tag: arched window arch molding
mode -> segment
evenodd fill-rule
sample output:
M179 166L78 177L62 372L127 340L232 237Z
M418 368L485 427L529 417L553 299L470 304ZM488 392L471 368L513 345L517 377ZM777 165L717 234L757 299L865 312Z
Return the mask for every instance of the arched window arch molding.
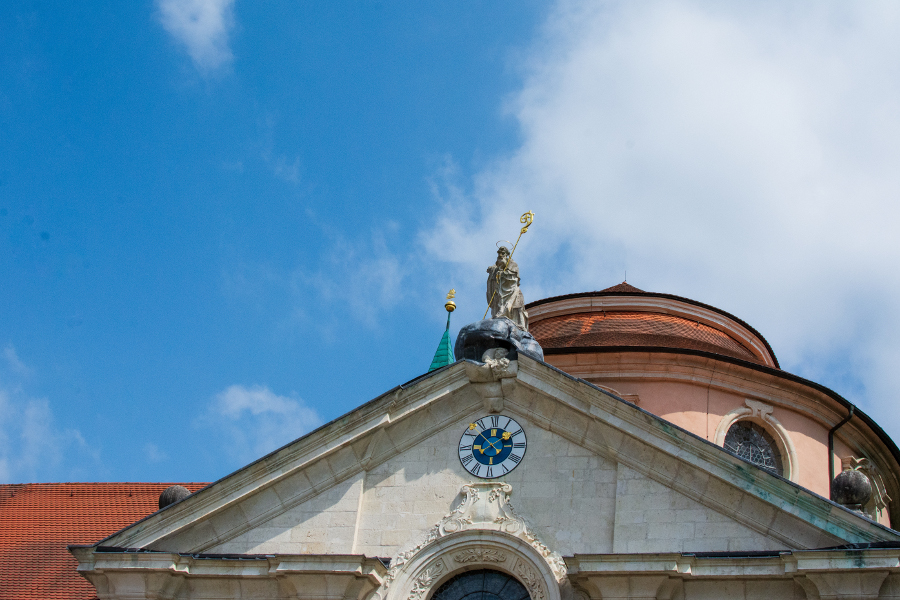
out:
M781 452L784 463L784 477L793 482L797 483L799 479L799 463L795 447L786 429L773 415L774 407L765 403L745 398L745 406L737 408L724 415L717 426L713 443L724 448L725 437L733 424L741 420L748 420L756 422L766 428L772 435Z
M517 537L498 531L488 531L475 529L449 535L428 544L400 569L389 588L378 590L372 600L429 600L433 592L454 576L467 570L486 569L500 571L516 579L525 586L533 600L562 600L560 583L546 561L529 543Z
M382 583L372 596L372 600L429 600L431 593L451 577L466 570L487 569L503 572L516 579L526 587L532 600L562 600L561 590L568 585L567 570L563 558L543 543L522 516L518 515L509 502L513 487L506 482L482 481L465 484L461 489L462 501L433 527L419 544L397 555Z

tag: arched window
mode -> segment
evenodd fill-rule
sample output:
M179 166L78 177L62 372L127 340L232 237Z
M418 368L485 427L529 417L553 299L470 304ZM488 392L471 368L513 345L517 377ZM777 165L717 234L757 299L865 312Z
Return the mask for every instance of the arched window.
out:
M529 594L522 584L507 574L491 570L478 570L465 572L452 578L439 587L432 596L430 600L529 600Z
M729 428L724 441L724 448L733 454L756 465L775 473L781 477L784 473L784 467L781 453L772 435L759 424L746 420L738 420Z

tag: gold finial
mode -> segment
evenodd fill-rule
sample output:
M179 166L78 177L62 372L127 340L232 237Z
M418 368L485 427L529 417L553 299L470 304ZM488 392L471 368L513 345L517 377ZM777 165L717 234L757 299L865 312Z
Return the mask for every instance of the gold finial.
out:
M445 304L445 308L448 312L452 312L456 309L456 305L451 298L454 298L456 294L455 289L451 289L446 297L449 300Z

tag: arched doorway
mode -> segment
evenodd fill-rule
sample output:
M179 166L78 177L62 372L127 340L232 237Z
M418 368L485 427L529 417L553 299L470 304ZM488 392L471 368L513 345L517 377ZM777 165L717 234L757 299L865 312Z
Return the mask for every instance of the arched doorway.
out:
M514 578L502 572L484 569L461 573L444 583L435 591L430 600L530 600L529 594L524 586Z

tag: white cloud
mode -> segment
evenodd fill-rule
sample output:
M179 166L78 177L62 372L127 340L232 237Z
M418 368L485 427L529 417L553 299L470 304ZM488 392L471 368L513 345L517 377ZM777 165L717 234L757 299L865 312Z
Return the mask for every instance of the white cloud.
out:
M232 385L218 393L212 400L205 415L197 424L215 431L225 453L241 464L254 460L305 434L323 422L316 411L308 407L298 398L277 395L265 386L254 386Z
M414 291L404 282L418 272L418 257L403 256L408 248L395 222L380 222L380 229L369 236L354 240L326 234L330 241L330 248L323 250L320 260L311 264L302 264L287 276L290 290L298 314L302 313L311 296L327 307L343 321L350 317L371 328L377 327L385 312L394 308L402 302L409 302ZM315 326L323 327L322 311ZM272 279L281 279L280 274Z
M7 370L0 369L0 483L95 479L100 469L99 451L89 446L78 430L59 426L48 399L33 397L26 392L17 377L31 374L32 370L18 361L14 347L9 344L3 352L10 366Z
M33 371L25 363L21 361L13 345L10 343L3 349L3 354L11 370L18 375L29 375Z
M211 72L231 62L232 54L229 44L229 33L234 25L233 0L157 0L160 22L169 34L185 47L196 67L203 72Z
M279 178L290 183L299 183L301 176L301 165L299 156L297 156L291 162L285 156L280 156L276 159L269 161L274 174Z
M165 451L161 450L157 444L148 441L143 448L144 456L149 463L158 463L163 462L169 459L169 455Z
M519 122L523 141L518 149L475 175L471 184L439 187L446 207L421 238L435 257L446 258L450 246L460 287L479 291L497 239L516 235L518 215L532 208L537 220L517 252L527 301L557 293L599 289L620 282L627 268L630 283L646 290L675 293L713 304L745 318L770 340L784 367L832 385L860 404L897 437L900 431L889 416L900 381L900 317L894 307L900 304L900 239L900 168L900 35L900 5L892 2L844 3L765 2L736 4L686 1L609 2L559 1L523 67L523 86L509 99L508 110Z

